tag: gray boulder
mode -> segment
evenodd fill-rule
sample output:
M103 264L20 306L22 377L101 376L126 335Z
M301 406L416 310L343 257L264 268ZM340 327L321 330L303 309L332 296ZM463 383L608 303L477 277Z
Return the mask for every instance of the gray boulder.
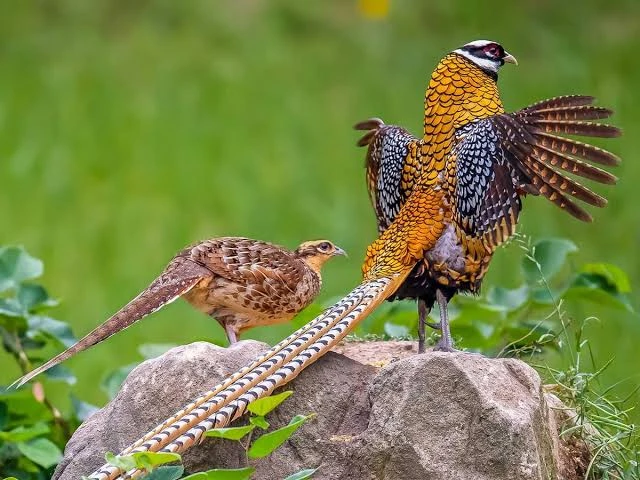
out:
M320 467L314 479L386 480L455 480L460 479L489 480L537 480L577 478L574 466L567 463L567 446L558 437L558 420L545 399L538 374L523 362L511 359L489 359L475 354L430 352L417 356L411 342L380 342L345 344L316 362L285 388L296 393L268 417L273 429L285 425L293 415L315 412L317 416L305 425L286 443L269 457L251 463L256 469L255 479L277 480L304 468ZM53 478L63 480L79 479L102 465L105 451L119 451L194 398L266 350L267 346L256 341L244 341L228 349L201 342L175 348L158 358L144 362L130 374L116 398L82 425L67 445L64 457ZM187 471L192 472L215 468L236 468L247 465L244 451L238 443L208 438L202 445L182 456Z

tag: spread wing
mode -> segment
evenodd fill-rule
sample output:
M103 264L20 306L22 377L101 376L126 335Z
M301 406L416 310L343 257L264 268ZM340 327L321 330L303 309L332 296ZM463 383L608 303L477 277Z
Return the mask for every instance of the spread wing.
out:
M238 284L254 289L266 288L270 285L278 285L286 290L295 291L296 287L303 279L305 272L304 263L295 258L291 252L282 247L265 242L239 237L223 237L204 241L187 249L182 253L191 259L206 268L214 274Z
M358 123L354 128L358 130L367 130L366 134L358 141L358 146L368 146L366 157L366 171L367 185L370 199L376 213L379 233L385 231L393 221L409 195L413 186L417 166L416 155L416 147L419 140L403 128L391 125L385 125L382 120L375 118ZM412 169L410 176L404 174Z
M474 237L483 239L490 245L497 246L513 234L521 207L521 197L527 193L542 195L580 220L591 221L591 217L575 199L600 208L606 204L605 199L579 183L564 172L606 184L614 184L617 177L587 162L609 165L619 164L618 158L605 150L571 139L556 135L556 133L596 137L612 137L620 135L620 130L612 126L590 121L609 117L613 111L592 105L594 98L584 96L566 96L543 101L514 113L497 115L468 124L456 132L457 140L451 154L455 171L454 180L449 188L453 190L453 209L454 219L461 230Z

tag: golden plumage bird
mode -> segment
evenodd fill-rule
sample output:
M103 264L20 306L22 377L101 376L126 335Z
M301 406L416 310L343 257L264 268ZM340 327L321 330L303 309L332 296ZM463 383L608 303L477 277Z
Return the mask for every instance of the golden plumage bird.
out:
M435 349L452 350L447 318L447 303L457 291L477 293L495 249L514 233L522 206L521 198L527 194L542 195L580 220L591 221L590 215L569 197L573 197L595 206L605 206L606 200L553 168L602 183L611 184L617 180L614 176L583 161L614 165L619 161L615 156L598 148L554 135L560 133L607 137L617 136L620 132L614 127L593 123L588 120L606 118L613 113L608 109L591 105L594 99L586 96L565 96L544 101L511 114L504 113L497 88L497 71L505 63L516 63L516 59L493 41L474 41L456 50L444 58L433 73L425 98L424 136L418 139L401 127L386 124L377 118L358 123L354 128L367 131L357 145L367 146L366 173L368 190L376 215L380 235L391 225L416 186L430 188L433 196L443 191L442 218L443 233L417 264L407 280L389 299L417 298L419 315L419 352L424 351L424 328L427 316L436 300L439 304L442 322L428 325L443 329L441 340Z

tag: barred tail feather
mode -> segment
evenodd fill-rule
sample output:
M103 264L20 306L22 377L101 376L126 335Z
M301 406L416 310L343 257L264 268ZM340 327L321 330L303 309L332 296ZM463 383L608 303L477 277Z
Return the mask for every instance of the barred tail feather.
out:
M618 137L622 132L616 127L609 125L591 122L589 120L608 118L613 114L612 110L591 105L595 99L587 96L567 96L549 99L530 106L518 112L517 116L525 118L528 123L536 126L543 131L550 133L562 133L572 135L578 135L600 137Z
M562 192L593 206L600 207L606 206L607 200L603 197L599 195L575 181L538 161L529 163L532 168L546 183L556 188Z
M602 107L588 106L567 106L551 108L534 109L535 114L546 120L553 121L569 121L592 120L608 118L613 114L612 110Z
M166 426L162 433L145 435L150 440L136 442L137 448L128 448L124 453L139 451L170 451L179 453L202 441L204 432L213 428L223 427L244 413L248 404L271 393L274 389L287 383L334 346L358 323L394 292L406 277L406 273L390 279L386 278L364 282L343 299L300 330L269 352L256 361L233 376L233 382L225 381L211 392L217 392L185 416L175 415L172 425ZM113 480L122 474L116 467L107 465L92 474L89 478L104 480ZM126 473L123 478L137 478L141 472L134 471Z
M557 152L570 155L579 158L607 166L616 166L620 163L620 159L615 155L603 149L575 140L561 137L551 134L540 132L536 132L536 144Z
M529 166L525 166L524 168L538 193L546 198L560 208L566 211L573 216L578 219L585 222L591 222L593 219L591 215L585 210L574 202L558 188L547 181L538 173L530 168Z
M610 166L619 164L619 158L607 151L579 141L563 137L555 134L576 135L595 137L618 137L622 131L616 127L590 121L610 117L613 112L606 108L593 106L594 97L576 95L554 98L537 103L517 112L513 115L504 115L499 124L509 141L506 145L507 149L515 158L514 167L525 174L523 183L531 183L534 191L542 195L580 220L591 221L591 216L581 207L574 202L572 198L600 208L606 205L606 199L574 180L570 175L586 178L604 184L615 184L617 180L615 176L587 162Z
M215 398L219 393L229 388L229 386L242 379L259 366L269 361L274 362L269 371L275 370L284 362L280 354L285 349L296 352L302 350L302 346L292 350L291 346L294 341L306 337L312 339L317 338L325 333L330 327L328 320L331 314L335 312L337 308L327 310L307 324L296 331L259 357L250 364L240 370L209 391L198 398L171 417L165 420L144 436L123 450L122 455L138 451L149 450L152 443L170 441L180 435L192 425L184 422L177 428L176 422L190 415L196 410L202 410L204 404ZM219 402L215 405L222 405L231 401L233 397L225 397L225 402ZM257 383L262 377L253 379L253 383Z
M543 163L550 166L559 168L569 173L599 182L605 184L615 184L617 181L617 177L602 169L595 167L590 164L561 153L552 150L539 144L534 150L536 157Z
M578 135L594 137L613 138L621 135L621 129L610 125L583 121L546 120L541 119L532 121L532 123L546 132L551 133L562 133L572 135Z
M37 368L15 381L11 386L20 387L38 375L78 353L105 340L115 334L130 326L137 321L158 310L164 306L174 301L195 286L202 279L201 272L195 271L193 277L185 278L180 281L166 284L157 279L149 287L112 316L73 345Z
M595 101L595 97L583 95L567 95L563 96L559 96L540 101L522 110L527 112L548 109L554 109L568 107L586 106L590 105Z

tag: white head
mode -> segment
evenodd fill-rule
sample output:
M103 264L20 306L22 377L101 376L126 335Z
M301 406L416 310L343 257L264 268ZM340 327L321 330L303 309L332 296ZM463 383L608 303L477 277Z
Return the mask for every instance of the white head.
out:
M512 63L517 65L516 59L506 51L499 43L487 40L476 40L465 45L458 49L454 50L454 52L466 58L475 64L483 70L493 76L497 75L498 69L506 63Z

